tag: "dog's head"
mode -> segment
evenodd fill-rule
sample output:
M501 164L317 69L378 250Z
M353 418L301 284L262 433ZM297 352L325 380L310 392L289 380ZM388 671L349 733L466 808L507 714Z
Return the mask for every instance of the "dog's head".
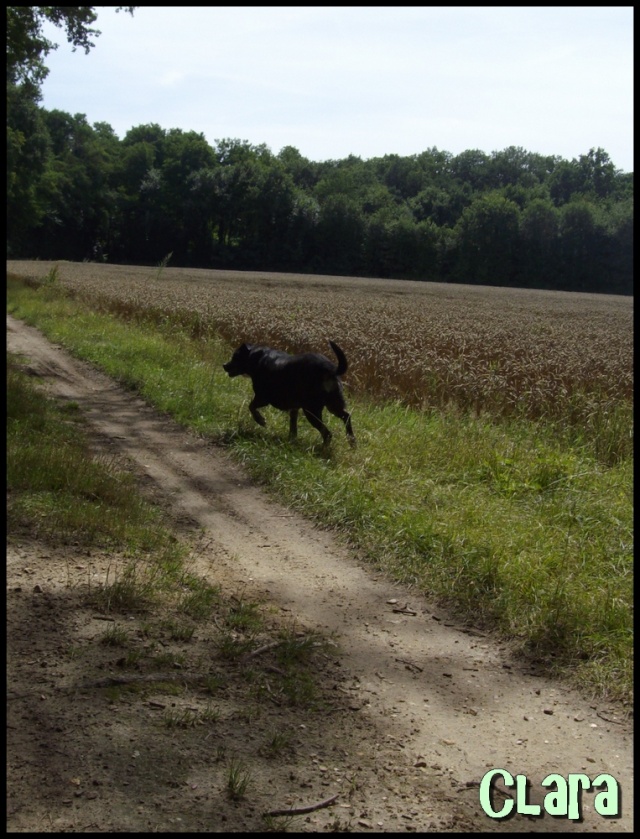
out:
M248 373L248 363L251 346L245 343L240 346L234 353L230 361L224 364L223 363L223 368L231 378Z

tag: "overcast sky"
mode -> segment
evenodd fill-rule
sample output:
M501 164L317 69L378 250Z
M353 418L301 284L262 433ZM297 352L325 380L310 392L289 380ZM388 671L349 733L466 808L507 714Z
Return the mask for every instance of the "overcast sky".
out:
M620 170L633 172L633 7L139 7L132 17L111 7L98 7L97 27L102 33L89 54L73 52L62 31L48 26L44 34L61 46L45 60L51 72L43 86L43 107L85 114L90 123L108 122L121 139L131 127L148 123L202 133L213 146L218 139L235 138L257 145L264 143L276 154L289 144L313 161L346 158L350 153L366 159L387 154L412 155L433 147L456 154L471 148L489 153L513 146L570 160L601 146Z

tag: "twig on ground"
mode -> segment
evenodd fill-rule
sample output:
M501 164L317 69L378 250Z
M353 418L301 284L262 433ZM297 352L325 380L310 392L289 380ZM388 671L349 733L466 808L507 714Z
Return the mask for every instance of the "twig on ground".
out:
M271 642L260 647L242 656L241 661L245 661L277 647L285 643L283 640L278 640L280 641Z
M605 716L601 712L597 711L596 714L599 718L605 721L616 724L623 725L624 723L623 721L610 718Z
M409 668L415 670L419 672L423 672L423 668L419 666L413 662L400 658L396 658L395 660L404 664Z
M398 613L412 616L416 616L417 612L413 610L406 603L403 607L395 608L392 610L394 613Z
M289 816L306 814L325 807L329 806L335 802L340 794L336 794L331 797L318 803L302 807L286 809L280 809L268 811L263 816Z

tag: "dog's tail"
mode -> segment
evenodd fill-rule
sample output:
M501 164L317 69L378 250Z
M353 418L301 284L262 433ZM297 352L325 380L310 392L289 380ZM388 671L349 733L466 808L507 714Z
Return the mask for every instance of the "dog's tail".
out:
M341 376L345 374L348 368L348 364L347 359L343 351L337 344L330 340L329 339L329 343L338 360L336 375Z

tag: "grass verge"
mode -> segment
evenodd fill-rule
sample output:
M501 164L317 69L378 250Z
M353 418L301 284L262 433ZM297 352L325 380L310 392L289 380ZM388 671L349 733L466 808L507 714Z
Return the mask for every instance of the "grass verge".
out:
M329 452L318 445L316 432L301 425L298 443L286 442L286 415L268 412L268 429L258 429L248 415L249 387L227 378L220 366L229 357L229 347L219 340L195 340L170 321L162 328L117 319L69 299L51 283L36 290L10 282L10 311L41 329L49 337L99 367L184 423L230 448L260 483L273 488L284 501L340 532L377 566L431 594L474 623L495 628L548 666L594 692L624 699L632 696L632 462L627 457L608 468L591 456L588 447L573 445L540 423L521 421L495 423L487 416L474 417L456 412L423 413L394 404L374 405L363 402L353 405L358 448L352 452L338 433Z
M7 448L8 528L11 533L27 526L31 535L46 539L81 540L83 544L116 550L130 556L154 553L171 564L180 554L175 537L161 525L161 514L141 498L132 475L124 471L107 458L91 455L85 436L78 404L72 403L57 403L46 396L20 368L17 358L7 357Z

